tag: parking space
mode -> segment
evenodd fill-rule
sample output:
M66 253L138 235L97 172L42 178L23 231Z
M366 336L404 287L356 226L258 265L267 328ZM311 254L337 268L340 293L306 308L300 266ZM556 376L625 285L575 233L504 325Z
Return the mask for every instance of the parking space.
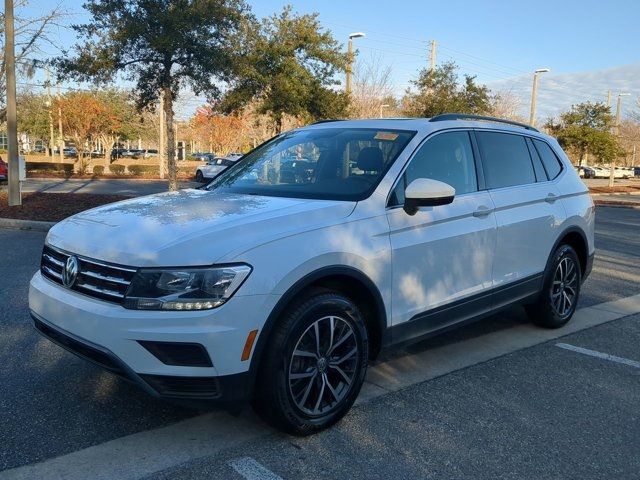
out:
M640 470L638 407L640 369L555 346L563 343L639 362L640 316L630 316L559 338L538 338L529 349L523 341L533 329L520 309L512 309L499 316L386 356L380 372L390 372L389 368L409 368L412 361L432 362L428 369L414 363L414 381L394 388L370 376L363 397L368 399L334 429L308 439L291 438L271 431L248 412L237 418L224 413L201 414L152 399L133 386L94 367L40 338L33 329L25 307L29 278L38 266L44 233L0 230L0 243L9 254L0 265L0 280L6 304L0 314L0 385L0 423L3 427L0 478L61 478L86 478L86 465L98 466L94 478L404 478L553 478L623 478ZM640 294L640 210L598 207L596 237L597 254L593 274L583 288L582 308ZM624 302L613 310L589 309L584 321L597 323L624 315ZM35 463L32 468L7 470ZM254 477L244 475L253 468Z

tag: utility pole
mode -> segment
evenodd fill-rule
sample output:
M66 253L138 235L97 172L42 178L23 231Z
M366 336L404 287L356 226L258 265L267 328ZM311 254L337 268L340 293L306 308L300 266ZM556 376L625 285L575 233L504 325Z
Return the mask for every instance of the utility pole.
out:
M13 0L5 0L5 59L7 122L8 148L8 206L18 206L22 204L19 176L19 154L17 132L16 78L15 77L15 57L14 34L14 10Z
M616 139L619 139L619 129L621 121L621 115L622 97L626 96L630 96L630 93L619 93L618 95L616 111L615 122L615 133ZM615 169L615 159L613 159L610 165L610 169L609 186L612 187L614 186Z
M610 107L611 107L611 98L612 94L611 90L608 90L607 93L607 106Z
M529 125L533 126L535 125L536 107L537 96L538 80L539 74L548 72L551 70L547 68L541 68L534 71L531 102L530 117Z
M64 161L64 140L62 124L61 98L60 87L58 83L57 87L58 109L58 121L59 139L58 143L59 147L59 159L62 164Z
M429 56L430 64L430 70L432 73L435 69L436 65L437 43L436 40L431 40L430 43L430 52Z
M352 90L352 78L354 57L353 48L353 39L365 37L365 33L361 32L357 32L349 34L348 39L348 48L347 59L346 74L346 78L345 93L350 94Z
M164 161L165 153L165 132L164 103L164 95L162 91L160 94L160 106L159 111L160 129L159 150L158 148L159 156L159 174L161 179L165 179L165 159Z
M49 119L50 134L49 139L48 152L48 156L52 158L54 154L53 149L54 141L55 143L54 137L53 114L52 112L53 108L53 104L51 94L51 79L50 68L47 64L46 68L47 84L47 98L49 109L48 113Z

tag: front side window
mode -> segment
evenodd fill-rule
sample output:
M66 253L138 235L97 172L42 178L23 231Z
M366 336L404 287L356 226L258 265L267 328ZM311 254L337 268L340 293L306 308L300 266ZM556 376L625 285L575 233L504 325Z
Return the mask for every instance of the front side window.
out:
M492 132L483 132L477 131L476 136L483 161L484 171L487 188L493 189L518 185L531 184L536 183L536 178L525 138L521 135Z
M389 129L349 128L316 128L289 132L275 138L247 154L206 187L210 190L257 195L356 201L365 199L371 194L389 168L416 132Z

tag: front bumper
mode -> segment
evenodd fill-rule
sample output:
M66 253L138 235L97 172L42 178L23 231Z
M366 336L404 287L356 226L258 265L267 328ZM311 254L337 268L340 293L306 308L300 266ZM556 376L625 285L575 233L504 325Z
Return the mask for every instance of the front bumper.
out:
M133 382L151 395L170 399L214 401L221 404L232 404L241 403L247 400L250 394L249 372L239 374L213 377L207 376L200 377L182 376L149 375L137 374L115 355L107 349L87 341L56 327L37 315L31 312L36 330L46 338L76 355L110 372Z
M249 331L261 330L268 314L277 300L275 295L248 295L234 297L222 306L212 310L184 312L146 311L128 310L119 305L98 300L65 288L47 279L37 272L31 280L29 292L29 307L37 329L45 336L63 347L111 372L133 381L155 396L185 399L214 401L222 403L235 402L246 398L250 392L251 383L249 373L251 359L241 361L242 353ZM202 347L210 361L206 366L188 365L179 361L167 361L145 347L147 343L195 344Z

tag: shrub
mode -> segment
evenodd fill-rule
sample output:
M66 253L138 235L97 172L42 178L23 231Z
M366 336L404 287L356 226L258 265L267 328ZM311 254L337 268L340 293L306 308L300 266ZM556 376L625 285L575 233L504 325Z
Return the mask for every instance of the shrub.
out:
M67 176L72 176L74 169L74 165L70 163L39 162L26 162L25 165L27 172L39 172L58 173L62 173Z
M118 175L123 175L125 171L125 166L123 165L115 164L111 164L109 168L112 173Z
M104 172L104 166L102 165L95 165L93 168L93 174L96 175L102 175Z
M154 165L129 165L128 169L129 173L135 176L159 174L158 167Z

